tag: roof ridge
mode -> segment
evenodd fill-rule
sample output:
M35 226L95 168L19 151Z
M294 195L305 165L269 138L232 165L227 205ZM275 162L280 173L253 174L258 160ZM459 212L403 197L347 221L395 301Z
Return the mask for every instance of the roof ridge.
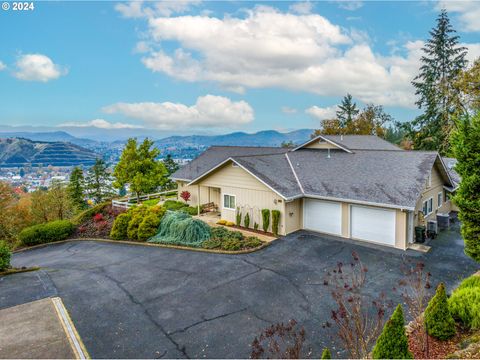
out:
M286 151L285 153L271 153L259 154L237 155L233 155L230 157L235 158L246 158L253 157L264 156L281 155L285 154L290 151Z
M240 148L251 148L268 149L282 149L282 147L268 146L249 146L231 145L211 145L206 149L214 147L221 147Z

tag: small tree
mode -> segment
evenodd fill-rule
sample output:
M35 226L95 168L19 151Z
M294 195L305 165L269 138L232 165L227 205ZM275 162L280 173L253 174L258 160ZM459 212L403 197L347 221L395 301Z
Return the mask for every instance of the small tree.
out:
M455 322L448 308L447 296L444 284L440 283L436 290L436 294L430 301L425 311L425 324L428 334L440 340L446 340L452 337L456 333Z
M86 179L86 187L87 193L97 204L103 202L107 199L113 197L115 194L112 184L112 178L110 174L107 169L107 165L103 159L97 158L95 163L88 171Z
M69 196L73 206L79 210L84 210L87 206L85 200L85 181L83 171L80 167L74 167L70 175L69 183L67 188Z
M332 312L332 318L338 328L337 335L343 346L352 358L366 358L372 346L381 332L383 325L385 312L388 306L384 294L380 294L377 298L372 299L362 294L362 290L366 281L366 276L368 269L364 266L355 252L352 252L352 261L347 267L342 263L338 263L336 268L327 274L324 284L331 287L331 295L337 306ZM329 322L325 325L329 326Z
M276 237L278 234L279 224L280 220L280 216L281 214L279 210L272 210L272 231Z
M270 222L270 210L268 209L262 209L261 214L262 212L262 227L264 232L267 232L269 228Z
M372 353L374 359L412 359L413 357L408 346L408 339L405 331L405 327L403 311L401 305L399 304L390 318L386 323L380 336L377 341Z
M244 226L247 228L249 228L250 222L250 217L248 211L245 215L244 220Z
M0 241L0 271L3 271L9 268L10 266L11 252L6 242L4 241Z
M188 201L189 201L191 197L191 193L188 191L185 190L181 192L180 197L186 202L184 203L188 203Z
M330 359L332 358L331 353L329 349L330 348L324 348L322 352L321 359Z
M266 358L271 359L298 359L306 357L302 350L305 339L305 331L303 327L298 330L296 328L297 322L292 319L287 324L281 323L272 325L263 331L260 336L255 338L251 346L252 347L251 358L254 359Z
M241 226L242 213L241 212L239 207L237 207L236 212L236 224L237 226Z
M178 163L174 161L170 153L162 161L164 166L166 170L166 176L168 176L169 177L179 169L179 167ZM176 183L169 178L167 178L163 187L166 190L168 190L176 188Z
M352 98L351 94L347 94L342 100L341 104L337 106L339 110L336 113L337 118L340 122L341 128L344 128L351 123L358 114L360 112Z

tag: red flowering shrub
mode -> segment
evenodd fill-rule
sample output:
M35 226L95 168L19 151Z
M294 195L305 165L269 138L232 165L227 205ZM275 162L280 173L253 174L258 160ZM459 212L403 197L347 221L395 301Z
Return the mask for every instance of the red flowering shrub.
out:
M98 213L93 216L93 220L96 222L99 222L104 220L104 218L103 214L99 213Z

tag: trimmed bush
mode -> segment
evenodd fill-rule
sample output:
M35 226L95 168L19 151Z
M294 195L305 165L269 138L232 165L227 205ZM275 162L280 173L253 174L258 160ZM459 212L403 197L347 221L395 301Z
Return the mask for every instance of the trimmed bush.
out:
M131 214L129 213L123 213L116 217L110 233L110 237L115 240L120 240L127 239L128 237L127 233L128 225L131 219Z
M5 241L0 241L0 271L4 271L10 267L11 253L10 249Z
M405 332L405 324L402 306L399 304L388 321L386 323L381 334L378 338L372 353L374 359L413 359L413 356L409 350L408 343L408 338Z
M200 247L204 241L210 239L210 227L201 220L195 219L183 212L168 212L161 221L158 234L150 239L149 242L196 247Z
M192 216L194 216L198 215L198 209L199 208L195 207L188 206L181 209L179 210L186 213Z
M249 237L245 238L241 232L237 231L231 231L223 227L216 227L211 229L211 239L206 241L202 245L202 247L208 249L219 249L231 251L237 251L237 250L253 248L260 246L263 243L256 237Z
M436 290L435 296L431 299L425 311L425 323L428 334L440 340L446 340L452 337L456 333L455 322L449 310L448 305L447 296L444 284L440 283Z
M452 294L448 301L449 310L453 317L461 322L465 326L471 329L480 329L480 276L474 275L463 281L460 285Z
M158 215L154 214L155 213L151 213L147 215L146 215L141 223L138 228L138 240L142 241L146 241L148 239L152 237L156 234L161 220Z
M236 224L237 226L241 226L242 212L241 214L240 208L237 207L236 218Z
M71 221L74 225L78 225L83 223L88 220L89 220L94 216L99 213L102 213L105 209L106 207L110 205L110 202L103 202L81 212L72 219Z
M259 227L259 224L255 222L254 223L254 227L253 227L255 231L257 231Z
M261 214L262 212L262 217L263 223L262 225L264 233L265 232L267 232L269 228L270 222L270 210L268 209L262 209Z
M272 231L276 237L278 235L278 231L280 219L280 216L281 214L279 210L272 210Z
M147 206L137 206L139 207L134 207L129 210L130 216L131 214L131 219L129 222L127 230L127 237L130 239L134 240L138 239L138 228L142 222L144 218L149 212L149 207Z
M244 224L245 228L249 228L250 226L250 218L249 213L246 213L244 219Z
M228 220L220 220L216 222L218 223L216 224L221 225L226 225L227 221Z
M331 358L331 353L329 349L328 348L324 348L322 352L321 359L331 359L332 357Z
M63 240L69 237L73 233L74 229L74 225L70 221L66 220L58 220L43 224L31 226L24 229L20 232L19 237L20 240L24 245L29 246L46 243Z
M235 225L235 223L230 221L227 221L225 225L227 226L231 226L230 227Z
M244 237L242 233L238 231L231 231L229 230L224 227L216 227L211 229L211 237L212 239L216 239L223 240L228 239L243 240Z
M186 203L178 201L172 200L167 200L163 203L163 207L167 210L169 210L176 211L189 206Z

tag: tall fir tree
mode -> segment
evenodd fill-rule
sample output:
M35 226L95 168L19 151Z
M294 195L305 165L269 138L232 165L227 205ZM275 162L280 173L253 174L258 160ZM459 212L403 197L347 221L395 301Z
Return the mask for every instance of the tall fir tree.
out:
M345 128L360 112L352 98L352 94L347 94L342 100L341 104L337 106L339 109L336 113L337 119L339 120L341 128Z
M454 201L459 209L459 218L461 221L461 232L465 242L465 253L478 262L480 262L480 109L474 116L470 117L466 115L458 120L457 125L457 130L453 133L452 138L453 153L457 161L455 167L455 171L461 176L461 181L454 197Z
M73 206L78 210L82 210L86 208L85 195L85 181L83 171L80 167L74 167L70 175L69 183L67 188L69 196Z
M86 181L86 190L88 195L93 198L96 203L100 203L116 195L112 185L113 180L110 174L107 170L107 165L103 159L97 158L95 163L89 170L87 174Z
M141 194L152 192L160 188L164 188L168 180L168 175L164 163L156 159L160 153L159 148L153 147L153 141L146 139L139 145L135 138L130 138L122 152L120 159L115 168L114 172L114 176L116 180L114 185L117 189L128 184L131 192L135 193L138 201Z
M406 124L405 128L408 132L408 137L412 140L415 149L435 150L444 155L449 152L449 138L454 125L453 119L461 110L458 106L460 94L455 85L458 76L468 63L465 57L468 49L459 46L459 37L451 25L446 11L442 10L436 21L436 27L429 32L430 36L422 49L423 53L421 60L420 72L414 79L412 83L416 90L415 94L419 97L416 105L425 112L411 122Z
M169 176L168 177L175 172L179 169L179 165L173 159L170 153L162 161L164 166L166 170L166 176ZM164 181L164 183L162 187L163 190L168 190L176 188L176 184L172 179L168 178Z

